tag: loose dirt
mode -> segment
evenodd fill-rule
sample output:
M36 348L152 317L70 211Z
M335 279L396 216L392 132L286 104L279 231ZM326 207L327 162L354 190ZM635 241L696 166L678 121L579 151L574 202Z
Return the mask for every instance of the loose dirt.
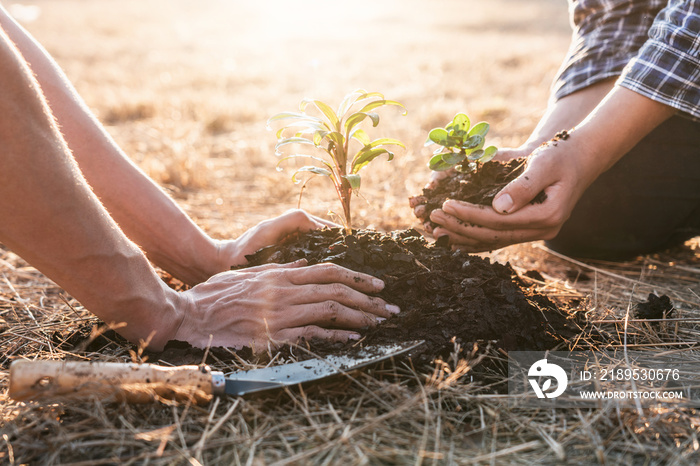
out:
M363 331L363 345L423 339L427 343L413 356L429 362L452 352L457 345L470 350L476 341L490 341L506 350L540 350L552 348L579 331L574 318L556 306L550 299L532 291L510 266L491 262L487 259L450 249L441 241L430 244L415 230L402 230L387 234L371 231L360 231L346 236L340 229L327 229L293 235L279 245L267 247L248 257L251 266L274 262L285 263L305 258L310 264L330 262L383 279L386 285L379 296L401 308L402 312L374 328ZM316 351L341 351L350 345L311 344Z
M525 158L518 158L507 162L491 161L484 164L475 172L462 172L454 171L448 176L439 181L433 188L424 188L422 195L411 197L411 202L417 205L425 205L425 209L419 218L422 222L427 223L433 228L437 225L430 221L429 216L432 211L440 208L445 201L449 199L459 200L473 204L490 206L497 193L523 172L525 164ZM532 202L541 204L546 198L546 193L540 192Z
M456 352L472 353L475 347L483 348L488 345L505 350L538 350L553 349L580 332L578 319L543 295L536 293L528 284L530 280L520 278L509 264L492 263L488 259L451 249L441 240L429 244L417 230L401 230L386 234L373 231L356 231L349 236L340 229L326 229L293 234L280 244L264 248L247 257L251 266L272 263L286 263L305 258L310 265L329 262L383 279L386 285L378 296L401 307L400 313L375 327L361 330L360 346L420 340L426 343L411 354L414 364L429 364L438 359L446 360ZM97 332L88 325L72 335L55 335L56 344L62 341L80 351L97 351L112 341L127 343L113 331ZM193 348L188 343L171 341L163 352L148 354L149 360L159 360L174 364L200 364L206 351ZM312 341L306 343L313 354L352 354L358 342L338 343ZM250 361L260 359L249 349L209 348L209 361L230 360L235 350L237 357ZM289 353L289 349L281 348L282 353Z

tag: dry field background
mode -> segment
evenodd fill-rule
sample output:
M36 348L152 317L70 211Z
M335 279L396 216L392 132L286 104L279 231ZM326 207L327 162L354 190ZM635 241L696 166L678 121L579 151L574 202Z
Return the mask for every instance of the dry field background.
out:
M521 143L545 107L550 81L568 44L569 33L565 5L559 1L501 1L479 2L361 1L345 7L339 2L305 0L300 2L272 1L41 1L42 15L28 27L62 65L92 109L108 126L122 147L152 176L170 186L203 226L216 235L235 236L256 222L296 206L298 189L289 180L290 172L275 172L274 133L266 130L266 119L279 111L296 110L301 98L312 97L337 105L345 94L357 88L383 92L387 98L403 102L409 110L405 118L393 107L381 111L382 121L374 134L399 138L410 148L389 164L379 160L362 193L368 201L355 201L357 225L388 229L405 228L414 221L405 199L424 185L428 172L424 164L429 151L422 147L428 131L465 109L475 118L488 119L494 126L493 142L503 146ZM309 187L319 187L316 203L311 194L302 205L320 216L337 207L325 180L317 179Z
M336 104L348 92L361 87L406 104L408 116L391 107L381 110L382 121L372 134L398 138L408 145L390 164L381 159L363 175L363 198L354 200L356 226L390 230L416 226L406 198L419 192L427 177L425 139L428 131L462 110L493 125L490 141L501 147L521 144L544 110L551 80L567 47L570 34L564 0L321 1L48 0L31 2L41 14L25 25L62 66L79 91L126 153L166 188L203 228L216 237L234 237L259 221L296 206L299 188L290 182L291 171L275 171L274 134L266 129L266 119L277 112L295 109L304 96ZM107 404L94 400L79 405L17 404L5 397L9 360L20 357L65 358L60 341L92 317L59 289L9 251L0 248L0 342L2 346L0 410L0 464L269 464L433 464L588 463L691 464L698 461L699 412L675 407L644 408L605 403L592 410L545 411L525 407L513 408L499 399L475 397L467 378L439 388L404 365L315 389L311 395L297 389L263 399L222 400L207 407L157 405L142 407ZM700 256L693 242L683 249L622 264L579 264L553 255L537 244L511 247L493 254L494 259L511 262L518 270L539 269L548 280L540 288L557 298L580 297L580 310L595 319L623 316L630 305L653 291L670 295L682 318L700 318ZM647 326L632 329L645 344L670 341L688 357L697 359L698 324L682 322L662 335ZM339 208L324 180L317 179L309 187L301 206L319 216ZM103 360L131 360L130 348L112 344L96 353L82 353L76 357ZM620 335L615 324L599 324L616 344ZM36 10L14 9L21 16Z

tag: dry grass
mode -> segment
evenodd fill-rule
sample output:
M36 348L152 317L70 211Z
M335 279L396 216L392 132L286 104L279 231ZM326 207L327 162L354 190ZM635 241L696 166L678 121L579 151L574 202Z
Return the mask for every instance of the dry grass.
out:
M492 142L500 146L519 145L543 112L550 81L567 46L569 33L564 2L549 0L438 1L359 1L347 5L319 0L250 2L237 1L131 0L57 0L39 3L42 15L27 27L53 54L118 142L145 170L166 186L202 227L218 238L235 236L257 222L296 205L297 188L274 168L274 135L265 129L265 120L274 113L295 108L302 96L334 102L357 87L380 91L408 106L406 118L387 108L379 128L383 134L403 140L409 149L390 163L381 162L365 177L363 194L367 201L355 200L357 226L391 230L416 225L405 199L419 190L426 178L424 139L428 130L463 110L492 122ZM10 464L529 464L533 463L694 464L699 460L700 414L695 410L670 406L644 408L608 403L589 410L544 410L513 405L505 398L482 396L466 375L447 385L430 383L431 372L402 363L362 373L354 378L264 397L219 400L206 407L160 404L145 406L113 405L90 399L81 404L16 403L6 397L8 362L16 358L119 360L138 358L131 348L112 343L95 352L67 353L61 341L92 317L48 280L6 249L0 249L0 381L0 462ZM493 256L524 270L536 268L547 278L540 289L558 299L577 298L590 321L622 318L631 303L643 300L650 291L669 294L681 320L660 330L636 323L629 330L637 343L689 343L667 347L697 359L700 310L700 255L690 248L622 264L579 264L555 256L535 244L502 249ZM320 181L310 187L302 206L321 216L339 207ZM612 345L621 343L619 323L591 323ZM455 360L442 369L458 370Z

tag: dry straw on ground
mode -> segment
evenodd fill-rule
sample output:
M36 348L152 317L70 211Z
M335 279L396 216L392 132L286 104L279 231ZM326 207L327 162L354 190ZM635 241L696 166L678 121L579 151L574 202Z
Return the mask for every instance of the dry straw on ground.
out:
M42 14L27 26L58 60L86 100L126 152L162 184L205 229L217 237L233 237L259 221L296 205L297 189L274 169L273 135L264 129L267 116L296 107L300 98L310 96L333 102L357 87L380 91L408 106L408 117L383 111L382 133L403 140L410 149L365 178L362 200L355 201L357 226L391 230L415 225L405 198L417 192L428 176L422 144L428 131L463 110L492 123L493 142L503 147L520 143L544 110L549 83L569 42L565 3L557 0L417 1L356 2L342 7L330 2L164 1L58 0L38 3ZM591 409L546 410L523 406L471 383L464 366L453 360L436 365L437 372L401 361L332 382L260 397L218 400L204 407L162 403L142 406L111 404L89 399L79 403L16 403L6 397L9 362L15 358L76 359L125 362L141 358L136 348L116 341L78 352L66 342L82 325L96 320L70 297L4 247L0 251L0 381L0 462L6 464L547 464L694 464L700 460L700 412L667 404L653 407L607 402ZM539 244L511 247L493 254L496 260L509 261L520 271L538 269L546 279L537 285L554 299L576 304L589 322L587 330L604 336L604 344L621 345L626 332L620 322L632 304L644 300L649 292L669 295L676 307L675 320L658 328L634 321L626 329L627 341L646 351L672 351L690 361L700 359L700 253L696 242L680 249L626 263L580 263L553 254ZM312 186L302 206L321 216L337 207L330 193ZM255 367L233 357L216 364L224 370ZM487 358L504 359L500 351L487 350Z

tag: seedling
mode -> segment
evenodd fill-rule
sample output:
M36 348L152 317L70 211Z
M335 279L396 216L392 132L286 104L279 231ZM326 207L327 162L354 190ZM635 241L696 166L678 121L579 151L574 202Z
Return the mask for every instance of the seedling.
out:
M360 171L380 155L387 154L389 160L393 159L394 153L386 147L391 146L406 147L402 142L391 138L382 138L371 140L360 124L367 120L371 121L373 128L379 124L379 115L372 110L389 105L405 107L398 102L384 99L382 94L375 92L369 93L360 89L347 95L336 111L320 100L305 99L300 103L299 112L285 112L275 115L268 120L268 129L271 123L282 120L291 120L291 122L277 131L277 144L275 149L278 156L282 156L281 147L289 145L303 145L310 146L321 155L299 154L286 155L279 162L276 169L281 170L281 164L286 160L300 158L312 161L313 165L306 165L296 170L291 179L296 183L302 182L296 176L303 172L312 174L302 185L300 197L308 181L316 175L326 176L330 179L343 208L345 231L351 231L351 194L360 190L361 183ZM307 110L310 106L318 111L319 116L308 115ZM290 130L294 132L293 136L285 136ZM360 104L364 104L359 110L354 111Z
M477 171L479 165L491 160L496 154L498 149L494 146L483 148L485 144L485 137L489 130L489 124L485 122L480 122L470 128L470 118L465 114L459 112L445 128L436 128L430 131L428 139L424 145L428 146L437 143L440 147L435 150L428 164L430 169L434 171L442 171L454 168L458 171Z

